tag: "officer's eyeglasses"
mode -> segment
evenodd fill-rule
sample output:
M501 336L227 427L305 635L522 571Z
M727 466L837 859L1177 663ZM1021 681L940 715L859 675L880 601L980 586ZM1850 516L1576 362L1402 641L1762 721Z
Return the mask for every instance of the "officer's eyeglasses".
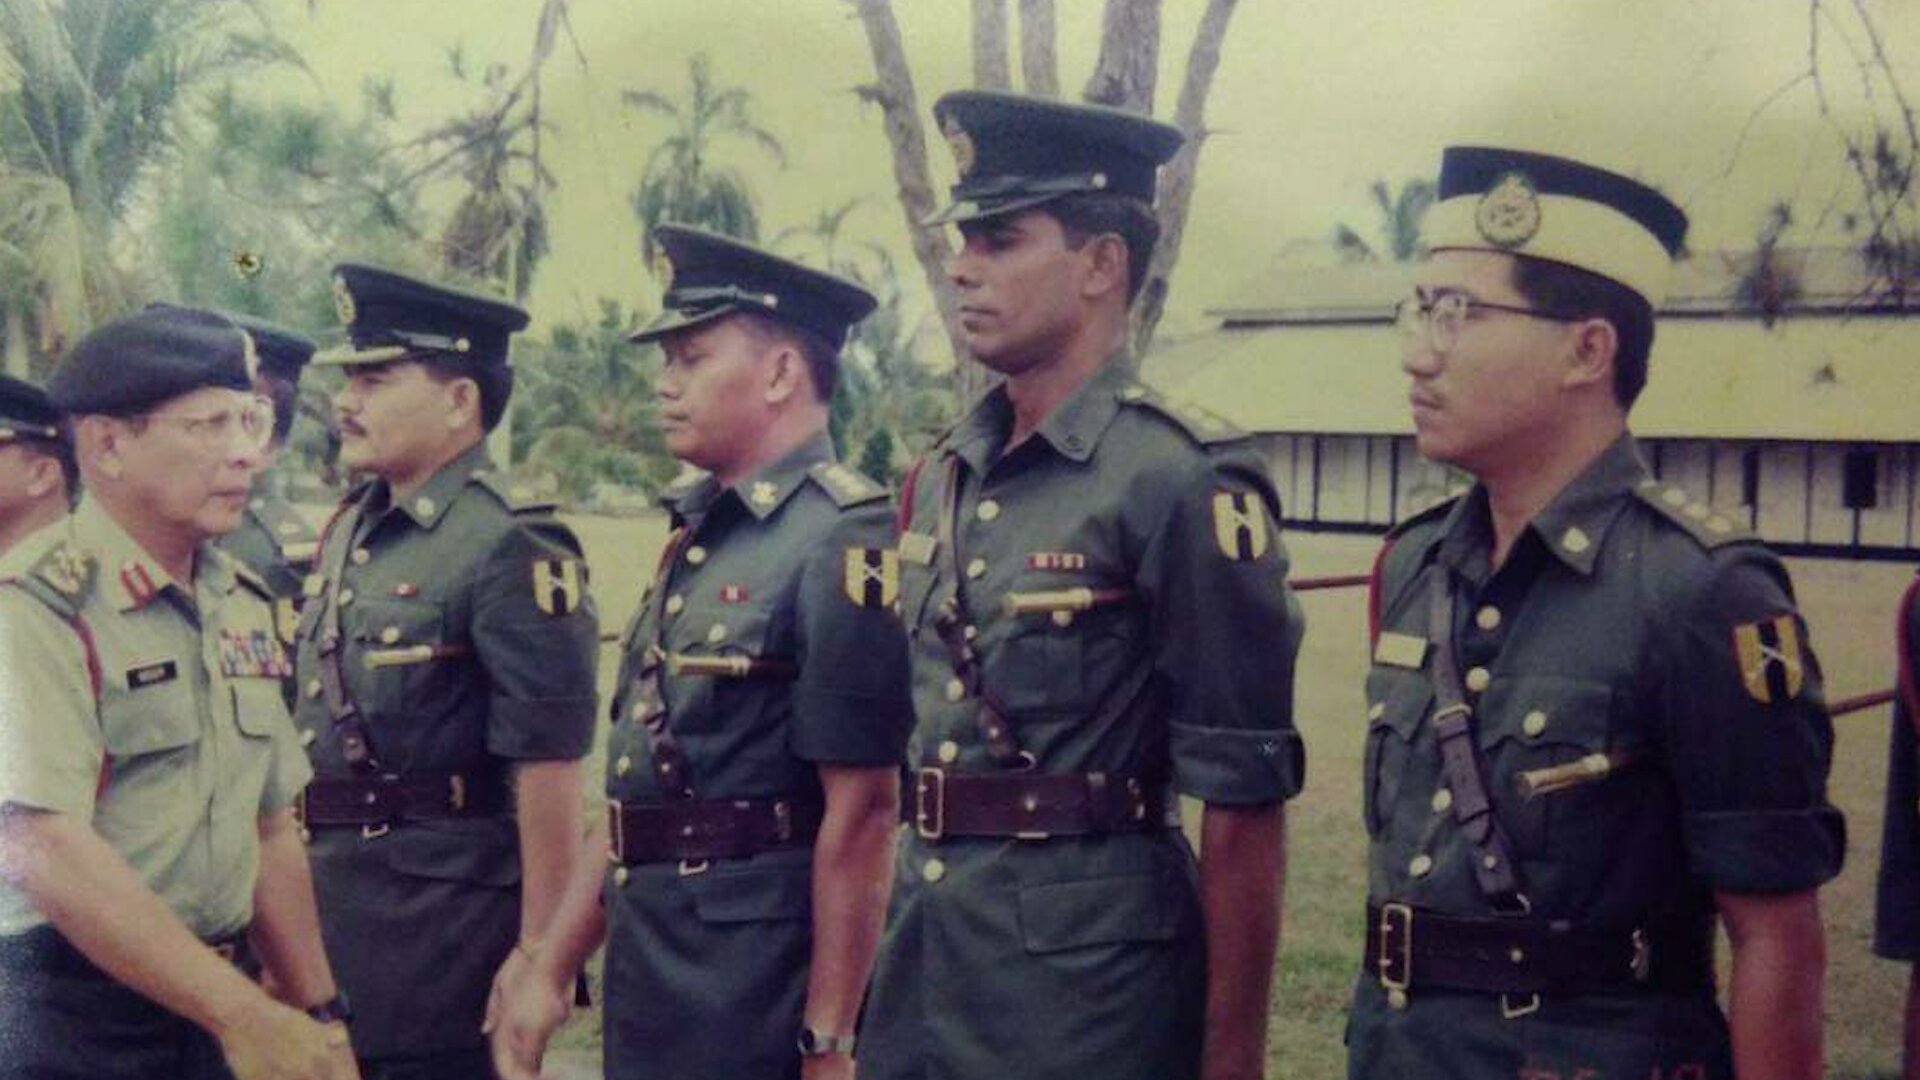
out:
M161 412L147 413L144 418L147 422L174 425L190 438L208 449L222 449L235 445L250 452L264 449L271 440L274 418L272 402L267 397L255 395L234 407L198 415L185 415Z
M1426 301L1417 296L1404 299L1394 307L1394 321L1406 348L1412 348L1424 342L1436 354L1446 354L1456 346L1467 322L1475 311L1488 311L1519 315L1558 322L1575 322L1584 317L1538 309L1476 300L1458 292L1448 292Z

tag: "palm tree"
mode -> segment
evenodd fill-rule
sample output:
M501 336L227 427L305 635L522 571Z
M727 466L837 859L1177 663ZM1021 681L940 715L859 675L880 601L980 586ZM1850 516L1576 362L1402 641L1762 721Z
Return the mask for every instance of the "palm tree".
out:
M1380 235L1385 240L1384 251L1392 262L1410 262L1419 255L1420 226L1425 214L1435 200L1436 192L1432 182L1421 177L1405 181L1396 195L1385 180L1375 180L1370 190L1381 216ZM1382 255L1355 230L1344 223L1335 227L1333 241L1335 248L1346 261L1378 261Z
M652 238L653 227L668 222L694 225L750 241L758 240L759 226L756 202L749 184L739 171L714 163L715 150L724 140L733 139L754 145L785 167L785 150L779 141L749 116L750 95L742 88L715 86L706 56L695 56L689 63L688 95L679 103L657 91L627 89L622 100L632 108L670 119L674 131L651 152L630 202L643 230L642 253L649 266L654 266L659 255Z

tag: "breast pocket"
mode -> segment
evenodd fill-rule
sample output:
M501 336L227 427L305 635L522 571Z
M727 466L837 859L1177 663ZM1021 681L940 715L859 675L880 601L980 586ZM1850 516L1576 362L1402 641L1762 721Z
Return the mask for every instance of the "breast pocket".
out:
M1375 665L1365 680L1368 724L1363 782L1363 811L1369 835L1377 839L1387 832L1401 792L1412 772L1429 779L1438 772L1437 756L1429 752L1427 761L1415 756L1414 743L1434 696L1428 676L1421 670ZM1438 790L1437 781L1428 779L1413 790Z
M771 609L739 605L691 606L677 617L668 634L669 699L674 703L676 730L696 731L724 724L734 731L752 729L770 696L764 692L771 685L785 685L794 679L796 658ZM712 707L700 708L702 693L708 695Z
M1008 628L1002 643L990 649L986 669L987 686L1010 711L1078 715L1091 710L1133 660L1140 633L1139 607L1123 597L1079 611L1064 603L1042 610L1004 614ZM1058 594L1062 599L1076 590L1098 591L1110 588L1097 580L1064 580L1058 574L1023 577L1010 593L1030 597Z
M1610 824L1628 804L1640 797L1639 781L1649 773L1642 758L1647 747L1639 735L1614 720L1614 689L1606 682L1545 675L1495 677L1481 703L1477 733L1483 757L1488 763L1490 794L1522 857L1541 860L1587 857L1610 842L1614 832Z
M350 645L350 674L365 691L359 704L373 714L403 714L423 708L443 697L453 679L451 669L459 665L446 640L444 606L428 599L363 599L351 609L352 622L345 632Z

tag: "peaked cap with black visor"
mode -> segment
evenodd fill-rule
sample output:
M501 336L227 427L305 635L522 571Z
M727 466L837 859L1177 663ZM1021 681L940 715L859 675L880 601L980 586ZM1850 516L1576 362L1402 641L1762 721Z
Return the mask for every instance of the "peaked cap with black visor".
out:
M669 224L656 227L652 233L670 269L670 281L663 296L663 314L628 338L634 343L645 343L740 312L756 312L813 333L837 350L844 348L852 326L876 309L876 297L854 283L734 239L692 227Z

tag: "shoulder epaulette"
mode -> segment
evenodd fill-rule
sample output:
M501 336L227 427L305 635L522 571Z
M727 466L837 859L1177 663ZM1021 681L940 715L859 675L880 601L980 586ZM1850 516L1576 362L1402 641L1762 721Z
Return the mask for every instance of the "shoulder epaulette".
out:
M215 559L220 561L233 575L239 583L258 595L263 600L271 602L274 598L273 594L266 581L240 559L219 548L207 548Z
M1170 399L1146 384L1134 382L1121 387L1115 394L1121 403L1142 408L1163 418L1203 446L1219 444L1248 438L1251 434L1224 417L1193 402Z
M500 470L487 469L475 472L472 478L477 484L492 494L512 513L550 513L558 508L558 500L544 496L527 485L514 483Z
M52 546L34 562L18 580L19 584L63 618L70 619L77 616L91 594L97 580L98 561L92 554L67 541L60 541Z
M1654 478L1647 478L1634 487L1634 492L1641 502L1706 548L1710 549L1732 543L1757 540L1756 535L1724 514L1693 498L1678 486L1664 485Z
M1396 540L1417 526L1442 518L1453 509L1461 496L1456 495L1444 498L1402 519L1391 526L1386 535L1388 541Z
M840 509L842 509L886 498L887 492L884 487L861 473L840 462L822 462L809 469L809 477L824 490Z

